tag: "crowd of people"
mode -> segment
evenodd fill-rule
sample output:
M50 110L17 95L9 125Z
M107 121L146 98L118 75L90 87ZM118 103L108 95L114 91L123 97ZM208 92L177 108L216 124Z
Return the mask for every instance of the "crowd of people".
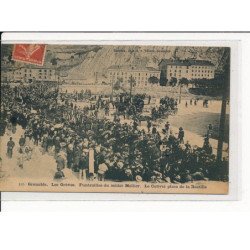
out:
M177 101L167 97L160 99L160 106L152 111L145 128L139 125L138 118L143 111L145 96L139 95L131 97L127 94L113 98L90 96L91 106L80 108L59 92L58 86L51 83L47 84L43 83L16 87L2 86L2 117L1 126L2 136L6 132L15 133L17 124L21 126L25 134L19 139L19 156L18 167L25 168L25 160L30 160L32 156L32 144L41 148L43 154L53 155L57 165L54 178L64 178L64 169L69 168L81 179L93 179L97 178L101 181L106 179L116 181L144 181L161 182L182 183L195 180L227 180L228 176L227 168L228 164L227 158L218 162L209 143L209 136L205 136L203 147L191 146L189 142L184 140L185 136L184 128L180 128L177 137L172 130L168 121L162 130L156 126L155 121L169 110L177 112ZM11 137L7 145L7 155L11 159L15 144ZM113 118L102 117L98 115L102 110ZM115 109L114 115L109 114L110 105Z
M65 92L60 91L61 98L64 100L74 100L75 102L88 100L89 96L90 98L92 94L90 89L85 89L87 90L76 91L76 90L72 92L68 92L66 89Z
M166 96L166 97L160 99L160 106L158 107L153 107L151 111L151 114L152 120L156 120L156 119L164 117L168 117L169 115L176 114L178 110L178 103L176 99L172 98Z

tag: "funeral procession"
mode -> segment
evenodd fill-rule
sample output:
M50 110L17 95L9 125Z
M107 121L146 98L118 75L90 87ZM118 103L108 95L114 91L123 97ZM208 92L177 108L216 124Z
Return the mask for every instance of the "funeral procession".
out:
M56 185L62 183L97 183L166 184L177 185L189 183L229 183L229 123L230 101L229 97L230 81L230 49L225 47L206 47L143 45L61 45L49 44L44 47L44 54L41 63L26 62L13 56L13 44L1 44L1 107L0 130L0 182L4 186L12 178L22 185L21 179L33 181L42 180L52 182ZM34 47L25 48L26 58L31 58L42 47Z

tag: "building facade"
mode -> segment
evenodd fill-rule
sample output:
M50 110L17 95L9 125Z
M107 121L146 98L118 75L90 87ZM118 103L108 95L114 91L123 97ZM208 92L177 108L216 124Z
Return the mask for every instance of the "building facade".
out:
M178 79L176 80L178 80L182 78L187 78L188 80L197 79L213 79L215 74L215 65L209 61L201 60L179 60L163 59L159 64L159 68L161 71L161 77L165 77L168 81L173 77Z
M17 68L15 67L10 67L6 68L2 69L1 81L4 82L21 82L25 83L36 82L53 82L59 80L56 78L58 78L56 74L56 70L52 68L26 67Z
M124 84L129 84L129 80L131 76L133 77L134 81L134 86L146 86L150 84L149 82L149 78L151 77L155 77L159 80L161 71L152 67L144 67L124 66L112 66L107 69L108 78L108 83L112 84L113 83L117 83L115 82L120 81Z

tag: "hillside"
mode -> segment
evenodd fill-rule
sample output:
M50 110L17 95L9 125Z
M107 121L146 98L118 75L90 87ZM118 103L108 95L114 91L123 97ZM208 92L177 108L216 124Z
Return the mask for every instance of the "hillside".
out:
M98 81L105 79L107 68L113 65L136 65L149 66L157 68L160 61L165 58L173 58L186 59L190 58L199 59L209 60L215 64L217 70L221 71L225 62L222 59L225 49L226 48L214 47L179 47L147 46L102 46L102 48L97 51L91 51L86 54L84 60L80 63L74 67L68 70L68 79L86 79L89 81L95 81L98 77Z

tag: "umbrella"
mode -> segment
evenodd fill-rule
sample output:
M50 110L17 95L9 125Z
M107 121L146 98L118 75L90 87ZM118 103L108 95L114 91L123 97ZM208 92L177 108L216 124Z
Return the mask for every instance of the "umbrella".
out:
M66 145L66 143L65 142L61 142L60 145L61 147L65 147Z
M54 125L54 128L59 129L57 128L62 128L63 126L63 124L58 124Z
M112 133L112 132L108 130L108 131L103 132L102 135L103 136L107 135L107 134L111 135Z
M88 130L87 135L90 135L88 136L93 135L95 134L94 131L90 130Z
M142 177L138 175L136 177L136 181L138 182L142 181Z

